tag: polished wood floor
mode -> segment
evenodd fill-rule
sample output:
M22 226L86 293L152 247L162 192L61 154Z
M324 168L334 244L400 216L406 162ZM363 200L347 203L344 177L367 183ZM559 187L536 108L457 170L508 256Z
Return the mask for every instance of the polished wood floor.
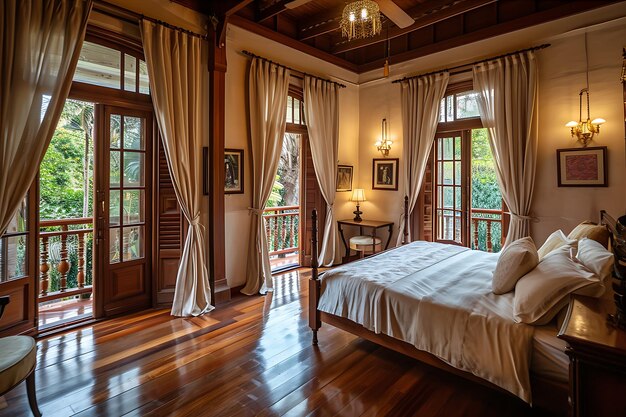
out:
M39 329L44 330L48 328L92 317L93 311L93 303L91 299L85 299L76 298L68 300L61 301L39 306Z
M301 270L275 277L275 291L265 296L239 298L200 318L183 319L170 317L168 310L152 310L96 324L38 341L37 393L39 404L44 416L220 416L275 415L298 416L312 415L365 416L529 416L537 415L519 400L445 373L326 325L320 331L318 347L313 347L305 316L307 299L306 273ZM25 386L20 386L0 400L0 416L29 415Z

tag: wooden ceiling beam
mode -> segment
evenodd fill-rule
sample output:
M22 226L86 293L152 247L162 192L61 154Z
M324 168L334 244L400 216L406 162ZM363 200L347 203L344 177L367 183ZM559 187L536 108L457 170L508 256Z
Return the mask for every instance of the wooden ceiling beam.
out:
M366 46L378 43L415 31L442 21L447 19L497 1L498 0L462 0L448 1L430 1L414 8L407 13L416 20L414 24L404 29L394 26L389 29L388 34L381 32L380 35L364 39L349 41L338 41L333 48L331 52L337 54L360 48Z
M286 10L287 10L285 6L286 4L291 2L293 0L277 0L267 7L262 9L259 7L257 14L256 22L260 23L281 13ZM263 4L259 1L259 5Z
M324 34L338 30L339 27L344 5L319 14L307 20L300 25L298 36L299 40L305 40L317 37Z
M235 14L230 17L229 23L264 37L305 53L356 73L359 66L355 64L302 42L257 23Z

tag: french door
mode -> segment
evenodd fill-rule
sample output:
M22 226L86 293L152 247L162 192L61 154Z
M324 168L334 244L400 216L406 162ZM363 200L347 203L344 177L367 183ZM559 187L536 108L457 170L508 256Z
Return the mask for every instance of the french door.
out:
M95 304L97 317L116 315L132 310L151 307L151 282L150 278L151 254L152 149L152 115L149 111L132 110L99 104L96 110L99 114L97 130L101 139L97 144L96 207L96 255L94 262L98 277Z

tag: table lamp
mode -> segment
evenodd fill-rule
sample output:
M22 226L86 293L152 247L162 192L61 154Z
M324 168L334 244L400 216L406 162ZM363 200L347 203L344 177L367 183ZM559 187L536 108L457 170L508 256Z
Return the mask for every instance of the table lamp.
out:
M359 206L360 202L366 201L366 199L364 193L364 189L354 189L352 195L350 199L350 201L356 202L356 211L352 212L355 214L354 221L358 222L362 221L362 219L360 215L364 212L360 211Z

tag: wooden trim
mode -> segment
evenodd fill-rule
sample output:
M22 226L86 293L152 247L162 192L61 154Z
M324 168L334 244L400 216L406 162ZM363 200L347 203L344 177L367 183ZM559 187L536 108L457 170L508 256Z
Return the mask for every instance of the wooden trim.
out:
M151 97L147 95L83 83L77 82L73 82L69 94L67 98L119 107L136 110L152 111L153 107Z
M359 70L359 66L329 53L320 50L314 47L282 34L237 15L232 15L229 20L229 23L259 35L310 55L358 74Z

